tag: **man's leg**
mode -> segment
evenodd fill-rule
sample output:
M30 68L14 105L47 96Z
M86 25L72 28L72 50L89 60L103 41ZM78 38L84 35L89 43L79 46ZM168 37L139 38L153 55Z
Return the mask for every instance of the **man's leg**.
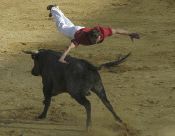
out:
M51 12L54 19L56 23L56 25L59 31L69 38L72 39L74 38L74 32L75 34L74 30L74 26L75 27L73 23L66 17L64 15L61 10L57 7L52 7Z
M58 6L53 5L49 5L47 8L47 10L50 10L52 15L55 20L58 30L64 34L66 36L71 39L74 39L74 35L76 32L77 31L85 27L80 26L76 26L66 17L65 16L59 8ZM75 48L75 46L72 42L71 45L68 47L60 58L59 61L64 63L68 63L64 60L66 56L72 48Z

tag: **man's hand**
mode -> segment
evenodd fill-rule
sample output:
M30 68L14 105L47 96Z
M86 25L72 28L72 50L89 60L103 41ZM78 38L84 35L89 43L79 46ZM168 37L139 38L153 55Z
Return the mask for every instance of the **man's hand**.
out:
M59 59L59 62L67 64L69 63L63 59Z
M138 33L133 33L129 34L129 35L132 41L134 41L134 39L140 39L140 37Z

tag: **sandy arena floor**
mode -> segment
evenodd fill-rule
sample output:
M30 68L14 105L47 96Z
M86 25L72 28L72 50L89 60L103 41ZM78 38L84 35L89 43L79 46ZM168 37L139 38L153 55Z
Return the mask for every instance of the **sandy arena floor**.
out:
M130 136L175 136L175 9L175 0L169 0L87 0L55 0L54 2L59 4L60 8L75 24L87 26L101 25L115 27L120 27L132 31L140 32L141 38L132 43L128 37L120 36L113 36L107 39L101 45L88 47L80 46L71 52L70 55L88 60L95 65L115 59L120 54L125 54L132 51L132 56L124 63L120 66L109 69L104 69L100 71L101 76L109 99L119 115L128 125ZM92 107L92 126L88 133L85 130L85 121L86 119L85 110L78 104L67 94L63 94L53 98L47 119L42 120L35 119L43 109L42 101L43 99L41 78L32 76L30 73L33 63L29 55L22 53L22 50L31 50L44 48L62 51L71 42L56 31L55 22L48 18L47 5L53 2L49 0L40 0L39 2L34 0L0 0L0 7L0 73L0 136L80 136L84 135L91 136L126 136L125 131L116 124L112 116L97 97L93 94L87 98L91 101Z

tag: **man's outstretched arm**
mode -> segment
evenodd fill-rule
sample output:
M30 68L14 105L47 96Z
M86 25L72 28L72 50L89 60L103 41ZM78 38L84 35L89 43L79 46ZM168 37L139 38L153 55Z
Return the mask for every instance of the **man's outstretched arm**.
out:
M117 28L113 29L115 28L112 28L112 34L116 34L125 35L130 37L132 41L135 39L140 39L140 37L138 33L133 33L123 29Z

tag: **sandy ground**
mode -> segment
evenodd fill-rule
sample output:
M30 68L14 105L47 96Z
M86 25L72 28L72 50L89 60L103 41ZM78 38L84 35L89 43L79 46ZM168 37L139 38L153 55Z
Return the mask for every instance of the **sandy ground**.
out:
M109 69L103 69L100 73L110 101L119 115L128 126L130 136L175 136L175 76L174 72L175 68L175 10L175 0L87 0L89 1L81 0L55 0L54 3L57 3L64 12L75 24L88 26L92 26L100 24L105 26L120 27L132 31L138 31L141 35L141 40L138 40L133 43L127 37L119 36L113 36L109 38L103 43L97 46L85 47L81 46L71 52L70 55L85 59L96 65L108 61L115 59L120 54L125 54L131 51L132 55L128 61L117 67ZM111 115L97 97L93 94L88 98L92 104L92 126L88 133L85 130L85 120L86 118L84 109L78 104L67 94L63 94L53 98L47 119L43 120L37 120L36 118L41 112L43 107L42 102L43 98L41 81L41 77L33 77L30 73L33 63L29 55L23 54L21 50L30 50L43 48L61 51L69 44L69 40L57 32L54 22L48 18L48 13L46 10L46 6L54 1L42 0L38 2L34 0L0 0L0 7L0 67L0 136L77 136L81 135L98 136L125 136L124 130L117 125Z

